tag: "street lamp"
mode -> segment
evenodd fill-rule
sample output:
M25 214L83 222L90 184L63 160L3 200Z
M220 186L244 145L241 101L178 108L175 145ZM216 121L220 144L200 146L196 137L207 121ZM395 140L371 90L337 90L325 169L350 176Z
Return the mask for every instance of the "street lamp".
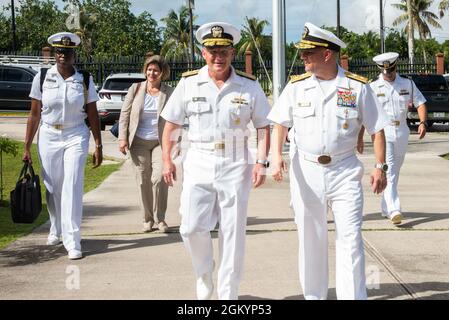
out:
M379 1L380 11L380 33L381 49L381 53L384 53L385 51L385 37L384 22L383 3L383 1L381 0Z
M337 0L337 31L336 29L337 33L337 36L340 37L340 0Z
M16 32L15 17L14 4L14 0L11 0L11 15L12 33L12 50L15 51L16 49Z
M193 64L195 61L194 43L193 28L193 14L194 4L194 0L186 0L187 2L188 7L189 11L189 21L190 35L190 39L191 59L192 68L193 68Z

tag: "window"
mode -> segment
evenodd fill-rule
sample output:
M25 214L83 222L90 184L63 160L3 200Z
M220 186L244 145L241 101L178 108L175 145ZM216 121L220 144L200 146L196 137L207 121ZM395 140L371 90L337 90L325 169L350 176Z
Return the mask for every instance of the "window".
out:
M447 85L445 80L443 76L433 75L415 75L411 77L420 91L446 91L447 89Z
M104 89L108 90L127 91L132 84L137 82L141 82L145 80L141 78L130 78L122 79L118 78L114 78L106 81L104 85Z
M5 68L3 72L2 80L4 81L17 82L32 82L33 80L33 76L29 73L25 71L20 69L6 68Z

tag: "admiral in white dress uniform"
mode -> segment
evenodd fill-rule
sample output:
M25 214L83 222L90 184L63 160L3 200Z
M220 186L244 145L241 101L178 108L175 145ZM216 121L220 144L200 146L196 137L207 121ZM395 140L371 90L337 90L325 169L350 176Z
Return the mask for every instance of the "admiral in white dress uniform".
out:
M196 33L197 40L203 45L202 54L208 64L199 70L185 73L174 91L161 115L166 121L163 137L164 178L170 186L176 178L176 169L169 154L177 139L172 133L181 127L187 117L189 124L188 140L190 144L183 162L183 188L181 196L180 213L182 217L180 232L186 247L191 256L194 269L197 279L197 299L209 299L213 291L212 273L214 268L211 232L219 223L219 240L218 299L237 299L239 285L243 271L247 206L251 185L257 187L264 183L269 145L269 122L266 118L270 108L265 95L255 77L235 70L231 65L235 51L233 47L240 39L240 31L229 24L218 21L201 26ZM258 159L251 159L247 144L249 132L247 126L251 121L258 132Z
M299 46L307 74L293 77L276 102L268 117L275 125L273 135L272 150L273 178L280 182L286 169L286 164L282 157L282 148L287 132L287 128L292 127L289 136L291 142L290 151L290 183L292 203L298 228L299 244L299 273L305 299L326 299L328 290L328 240L327 217L328 209L332 210L336 228L336 289L338 299L366 299L364 246L361 232L363 205L362 181L363 167L355 155L358 132L363 124L374 139L374 147L378 164L382 166L385 162L385 144L383 128L387 125L387 121L365 78L345 71L337 65L339 50L346 45L333 34L310 23L305 23L305 31ZM380 168L374 170L371 177L373 191L378 194L384 190L386 181L385 175Z

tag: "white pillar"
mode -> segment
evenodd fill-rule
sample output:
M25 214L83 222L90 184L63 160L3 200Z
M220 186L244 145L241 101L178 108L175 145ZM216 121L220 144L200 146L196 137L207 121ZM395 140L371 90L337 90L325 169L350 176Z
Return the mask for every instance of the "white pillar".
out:
M272 0L273 8L273 24L272 22L273 30L272 42L273 48L273 61L272 59L273 67L273 90L272 94L273 98L273 102L275 102L279 96L286 82L285 48L285 0Z

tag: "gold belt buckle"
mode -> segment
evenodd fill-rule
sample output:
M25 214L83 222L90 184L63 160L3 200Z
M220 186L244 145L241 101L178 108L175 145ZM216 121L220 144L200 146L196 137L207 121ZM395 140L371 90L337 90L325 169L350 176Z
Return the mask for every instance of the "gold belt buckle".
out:
M400 125L400 121L396 120L394 120L393 123L393 125L398 126Z
M221 150L225 149L225 143L215 143L215 147L214 145L215 150Z
M53 125L54 128L58 130L62 130L63 129L63 125L61 124L57 124Z
M329 164L332 160L332 158L328 155L323 155L319 156L317 160L318 162L319 163L324 165Z

